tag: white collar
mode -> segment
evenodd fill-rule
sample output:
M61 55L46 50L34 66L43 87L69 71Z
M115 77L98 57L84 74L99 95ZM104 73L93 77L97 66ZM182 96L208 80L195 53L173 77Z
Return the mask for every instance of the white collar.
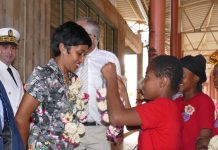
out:
M98 48L96 46L94 50L91 51L93 52L91 52L86 56L90 57L94 55L95 55L95 54L98 50Z
M0 60L0 67L4 69L5 68L6 70L9 66L10 68L13 66L9 65L10 66L7 65Z

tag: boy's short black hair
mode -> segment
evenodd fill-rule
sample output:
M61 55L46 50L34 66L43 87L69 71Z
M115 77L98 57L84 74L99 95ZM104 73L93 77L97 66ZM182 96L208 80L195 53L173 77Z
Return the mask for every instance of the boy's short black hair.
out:
M169 78L171 82L171 90L175 93L177 92L179 88L179 84L181 83L183 75L183 71L182 66L180 62L176 57L167 55L162 55L155 57L151 62L151 64L150 64L152 67L156 76L159 77L164 76Z
M84 45L88 45L88 47L90 47L92 43L92 42L88 34L85 30L84 28L77 24L71 21L68 21L58 27L55 31L52 38L51 43L51 47L53 51L53 56L56 57L60 55L59 44L62 42L67 49L69 53L69 47L72 46Z

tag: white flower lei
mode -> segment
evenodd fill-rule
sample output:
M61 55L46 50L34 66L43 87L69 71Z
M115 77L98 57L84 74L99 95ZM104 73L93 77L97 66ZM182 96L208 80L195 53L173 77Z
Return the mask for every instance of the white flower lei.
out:
M85 134L85 128L83 124L82 123L87 121L87 114L85 110L85 107L88 101L89 97L89 95L85 93L83 94L80 90L82 86L82 85L81 81L74 77L73 79L72 77L71 85L69 85L68 92L67 90L66 95L69 101L73 103L76 106L71 109L73 109L72 113L66 112L68 113L62 114L62 121L65 125L64 129L64 133L62 135L65 140L69 142L73 145L78 145L80 141L80 137Z
M116 126L116 127L109 124L109 118L107 110L107 104L106 97L107 93L106 88L102 88L98 90L97 91L97 96L98 108L101 115L101 117L102 123L106 125L107 126L106 135L108 140L115 143L118 143L122 141L123 127L124 126Z

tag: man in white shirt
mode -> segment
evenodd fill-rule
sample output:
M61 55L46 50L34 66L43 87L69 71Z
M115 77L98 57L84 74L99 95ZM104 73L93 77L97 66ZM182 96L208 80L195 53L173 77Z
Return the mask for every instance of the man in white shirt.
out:
M19 42L20 35L18 31L12 28L1 28L0 31L0 72L1 70L0 78L5 88L11 104L13 111L14 115L15 115L17 111L21 100L24 93L22 81L21 82L20 76L17 70L11 65L14 60L16 55L16 51L18 46L18 40Z
M81 25L87 32L89 34L92 41L92 45L85 59L84 64L80 66L77 73L78 77L82 80L83 84L82 91L88 94L89 94L89 98L87 112L88 110L88 118L86 123L84 123L86 131L85 135L81 140L79 147L77 149L82 150L86 149L87 150L91 149L100 150L104 149L105 150L109 150L111 149L109 140L108 142L106 136L106 128L105 126L101 124L101 118L100 114L98 110L96 96L97 95L96 90L103 88L105 85L104 80L101 73L101 69L106 63L111 62L115 64L116 64L117 75L121 75L120 64L118 58L112 53L108 51L104 50L101 50L97 47L99 39L100 33L100 29L98 23L88 18L82 18L78 20L77 19L77 24ZM84 74L85 71L85 76Z

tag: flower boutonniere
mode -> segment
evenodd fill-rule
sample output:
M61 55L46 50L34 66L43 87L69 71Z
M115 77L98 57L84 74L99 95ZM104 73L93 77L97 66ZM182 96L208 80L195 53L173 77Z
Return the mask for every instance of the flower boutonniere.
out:
M193 106L189 105L188 105L186 106L185 107L185 112L190 115L191 115L195 112L195 108Z
M82 85L81 81L74 77L71 82L71 86L70 84L66 93L67 99L68 97L69 102L73 104L72 106L74 106L71 111L64 114L62 114L62 121L64 124L64 132L62 135L65 140L69 142L73 145L78 145L80 141L80 137L85 134L85 128L83 124L82 123L87 121L87 114L85 110L85 108L89 98L89 95L80 91Z
M106 88L102 88L98 90L97 91L97 96L98 108L101 115L102 124L106 125L107 127L106 135L108 140L109 141L110 141L114 143L120 143L122 141L123 137L123 126L113 126L109 124L109 119L107 109L107 104L106 97L107 93Z
M192 116L195 111L195 108L193 106L189 105L185 106L183 114L183 118L186 123L190 118L191 114Z

